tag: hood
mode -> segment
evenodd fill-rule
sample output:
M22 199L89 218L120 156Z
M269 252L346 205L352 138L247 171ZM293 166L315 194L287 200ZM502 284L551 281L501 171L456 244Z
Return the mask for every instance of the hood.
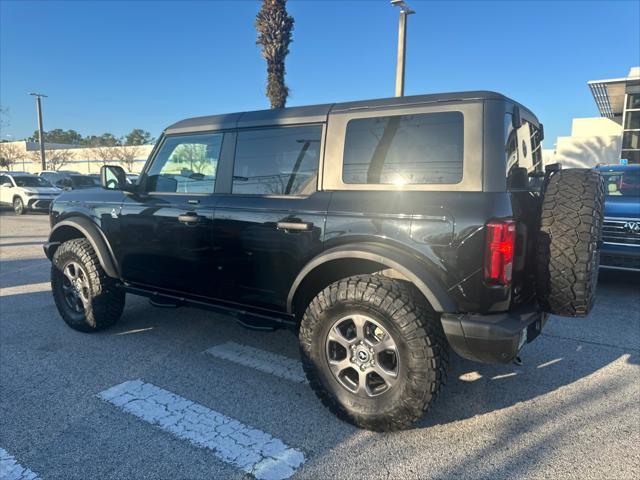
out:
M63 191L59 188L55 187L22 187L22 188L25 192L43 194L58 194L62 192Z
M640 196L605 196L605 217L640 218Z

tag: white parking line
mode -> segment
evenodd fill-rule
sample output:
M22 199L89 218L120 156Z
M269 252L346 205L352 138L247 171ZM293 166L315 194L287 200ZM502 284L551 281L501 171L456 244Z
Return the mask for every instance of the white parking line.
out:
M166 390L140 380L132 380L112 387L98 394L99 397L136 416L198 446L212 450L217 457L253 475L258 479L276 480L289 478L304 462L304 453L288 446L281 441L260 430L249 427L236 420Z
M0 297L31 293L43 292L51 290L51 282L41 282L43 283L38 283L23 285L14 286L10 287L0 288Z
M0 479L5 480L37 480L39 477L33 472L17 463L16 459L5 450L0 447Z
M217 345L206 350L207 354L245 366L289 380L300 383L305 383L306 379L300 361L252 347L231 342L228 342L223 344Z

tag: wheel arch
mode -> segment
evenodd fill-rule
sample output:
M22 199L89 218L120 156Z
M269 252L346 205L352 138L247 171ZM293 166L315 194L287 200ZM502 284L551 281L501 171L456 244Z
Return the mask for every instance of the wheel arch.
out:
M412 256L396 247L371 243L360 243L356 245L345 245L327 250L310 260L297 276L290 289L287 300L287 311L299 318L311 299L326 286L342 278L362 274L368 274L382 270L390 272L387 276L401 279L413 284L429 303L435 311L453 313L457 311L455 303L440 282L424 262L419 262Z
M86 238L89 242L96 253L101 266L109 277L116 278L120 278L120 272L112 249L106 237L100 228L88 218L76 216L64 220L56 224L52 229L50 233L48 242L44 248L47 257L52 260L56 250L60 245L66 241L77 238Z

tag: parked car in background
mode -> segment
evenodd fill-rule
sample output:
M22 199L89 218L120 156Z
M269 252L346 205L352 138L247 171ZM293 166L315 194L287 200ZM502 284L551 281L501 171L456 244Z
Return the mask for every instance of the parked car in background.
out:
M16 215L24 214L28 210L39 210L44 211L48 210L51 203L62 191L60 188L55 187L45 179L41 177L27 173L19 172L7 172L0 175L0 203L4 205L11 205Z
M71 190L91 188L95 188L97 185L95 180L88 175L86 175L75 173L51 172L40 172L39 176L46 179L55 186L67 190Z
M605 179L605 213L603 233L603 245L601 251L601 268L640 271L640 165L604 165L596 168Z

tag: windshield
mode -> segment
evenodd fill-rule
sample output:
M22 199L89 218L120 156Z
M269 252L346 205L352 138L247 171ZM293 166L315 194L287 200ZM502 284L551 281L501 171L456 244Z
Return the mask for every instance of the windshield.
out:
M605 182L605 190L607 196L640 196L640 172L601 172Z
M95 184L94 180L90 177L79 175L73 175L70 177L74 186L79 187L91 187L95 186Z
M53 187L48 181L41 177L35 176L16 176L18 177L13 177L15 182L18 187Z

